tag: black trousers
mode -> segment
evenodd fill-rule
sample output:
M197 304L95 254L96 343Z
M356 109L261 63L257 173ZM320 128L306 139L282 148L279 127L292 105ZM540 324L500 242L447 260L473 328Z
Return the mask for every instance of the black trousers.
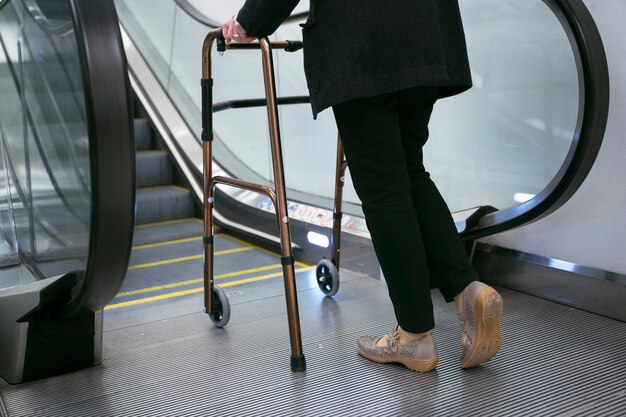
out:
M455 227L450 211L423 164L423 148L428 138L428 123L439 92L436 87L417 87L379 96L355 100L336 105L333 109L355 189L360 199L374 248L386 281L399 325L406 331L417 333L428 331L434 327L434 321L430 287L431 275L448 303L472 281L478 278Z

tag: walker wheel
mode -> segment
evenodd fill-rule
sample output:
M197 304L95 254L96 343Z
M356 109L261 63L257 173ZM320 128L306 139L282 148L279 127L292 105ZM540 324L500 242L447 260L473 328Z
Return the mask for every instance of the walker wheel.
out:
M229 322L230 318L230 304L226 294L223 289L218 286L213 286L212 304L212 308L209 315L215 326L221 328L225 326Z
M321 259L316 266L316 272L317 282L320 289L326 296L333 296L338 292L340 283L338 270L333 263L326 259Z

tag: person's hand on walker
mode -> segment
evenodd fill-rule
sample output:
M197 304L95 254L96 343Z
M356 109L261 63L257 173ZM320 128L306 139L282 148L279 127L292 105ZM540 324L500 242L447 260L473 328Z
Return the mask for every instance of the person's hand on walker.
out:
M227 43L234 42L248 43L256 40L256 38L248 36L246 30L240 25L235 16L233 17L222 24L222 33Z

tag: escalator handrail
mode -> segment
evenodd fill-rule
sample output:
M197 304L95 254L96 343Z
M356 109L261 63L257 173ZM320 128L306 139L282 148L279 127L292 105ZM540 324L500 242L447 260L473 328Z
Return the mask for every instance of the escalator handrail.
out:
M475 239L498 233L541 219L561 207L580 187L592 168L602 143L608 117L609 95L609 79L607 59L599 31L589 11L582 0L542 0L556 15L569 38L577 62L581 95L578 121L570 149L559 171L547 186L530 200L514 207L486 214L480 220L477 227L463 232L461 236L465 239ZM199 11L186 0L175 0L176 3L194 19L212 28L222 24L209 18ZM308 12L293 14L287 21L299 20L308 17ZM237 108L237 102L233 102L232 108Z
M119 291L128 268L134 227L135 183L135 154L133 134L133 119L131 89L118 20L113 0L70 0L71 9L80 59L85 98L85 105L88 124L92 199L91 226L87 267L84 279L68 304L63 309L62 316L69 317L86 309L96 311L104 307Z

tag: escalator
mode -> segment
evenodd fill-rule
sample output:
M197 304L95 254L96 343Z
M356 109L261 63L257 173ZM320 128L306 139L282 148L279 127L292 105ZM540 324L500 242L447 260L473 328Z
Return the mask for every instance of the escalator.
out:
M7 249L0 278L0 322L2 333L0 344L0 374L9 382L21 382L92 366L101 362L102 308L117 292L125 273L132 233L134 197L134 170L131 107L128 91L125 61L119 50L120 40L113 7L82 2L26 1L3 1L0 16L3 97L0 124L2 135L2 237ZM105 32L94 26L100 14L113 22ZM104 33L110 33L109 40L99 38Z
M382 333L393 323L393 312L383 296L385 284L370 278L378 273L355 194L347 184L341 290L337 296L327 299L319 292L311 266L329 250L308 240L310 232L330 238L335 137L334 123L327 112L313 125L307 103L281 107L293 241L299 262L297 275L305 349L311 367L305 376L291 375L284 361L287 341L282 287L279 256L273 214L265 199L253 193L221 189L216 206L220 229L216 237L218 283L227 289L237 318L225 329L215 329L201 310L201 208L199 76L201 39L223 16L200 11L200 2L116 0L134 96L137 179L136 222L129 261L130 231L105 238L103 246L118 245L127 254L112 263L129 267L125 278L109 283L110 291L96 303L76 295L88 283L75 285L69 305L75 310L79 300L100 318L104 314L106 360L104 366L18 386L0 385L8 416L253 415L560 415L620 415L625 412L623 399L626 353L623 323L502 289L507 313L504 317L505 349L495 362L463 374L456 367L458 325L451 310L435 295L436 331L442 362L437 372L419 378L397 367L375 368L354 356L353 341L362 332ZM606 63L593 21L580 1L545 0L512 5L488 1L461 1L477 88L458 102L442 103L432 127L431 170L455 213L458 228L471 250L475 239L532 221L560 207L576 190L593 164L602 140L608 101ZM241 101L262 97L258 57L243 54L216 60L216 98L225 110L215 115L217 170L248 180L271 184L263 107L240 107ZM304 96L300 58L276 55L280 96ZM277 38L298 39L301 13L279 30ZM16 242L30 242L10 235L28 234L19 227L5 229L3 212L3 231L10 253ZM18 207L22 200L29 201L27 191L8 193L7 207ZM69 211L63 192L48 185L58 200L57 211ZM19 250L12 250L22 271L33 262ZM125 161L125 191L112 193L128 197L131 162ZM459 142L459 129L471 133L473 142ZM443 123L452 113L461 119L458 127ZM128 141L117 149L117 156L131 154ZM6 175L7 187L16 188L17 174ZM74 1L73 22L77 24L81 1ZM53 317L67 313L53 302ZM362 383L373 375L385 384ZM90 240L86 272L90 272L92 244ZM585 362L586 373L568 364ZM548 51L537 52L535 46L546 43ZM115 172L113 159L102 165ZM508 42L520 47L505 53ZM21 217L28 219L27 203ZM64 253L85 253L75 248ZM109 227L120 219L107 219ZM475 111L482 106L487 117ZM590 330L581 334L577 325Z

